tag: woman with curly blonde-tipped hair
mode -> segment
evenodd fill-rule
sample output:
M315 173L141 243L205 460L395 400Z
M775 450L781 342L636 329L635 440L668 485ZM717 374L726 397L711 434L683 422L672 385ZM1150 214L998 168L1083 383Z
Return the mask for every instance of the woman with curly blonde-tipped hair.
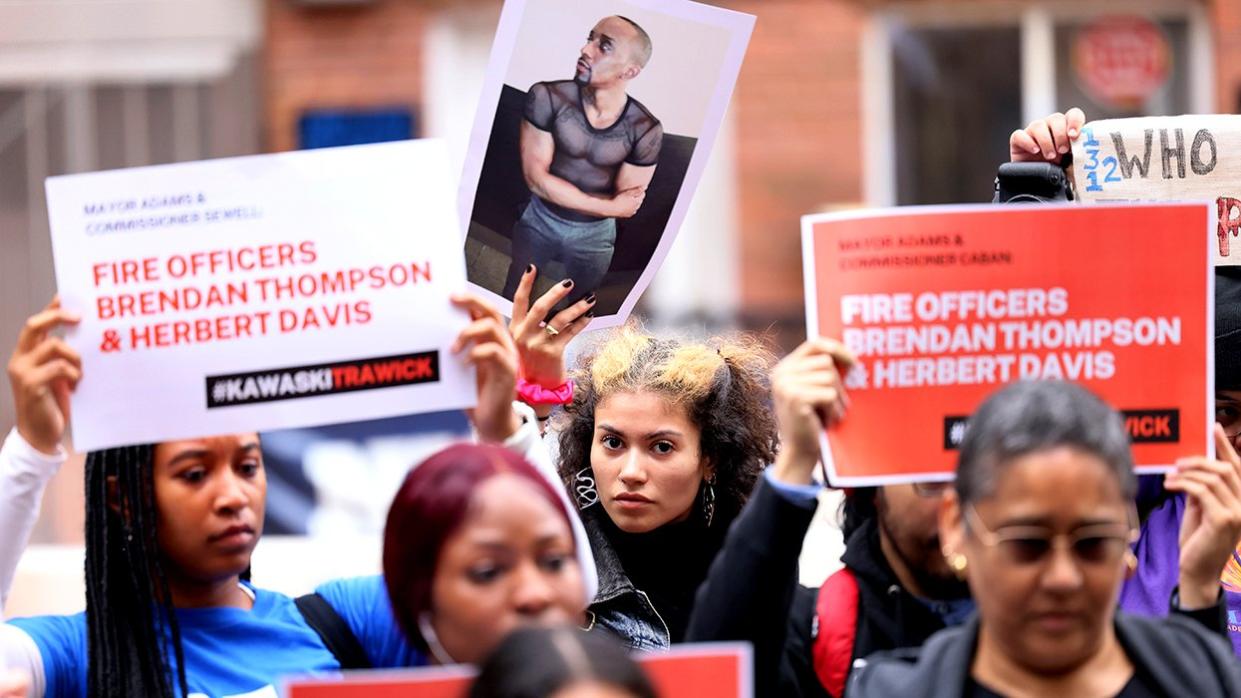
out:
M570 484L595 554L600 580L599 592L590 608L597 623L618 633L637 649L663 648L684 637L696 588L701 584L733 518L738 514L763 467L775 457L776 431L769 407L768 354L750 341L685 342L653 336L629 326L607 335L573 373L576 395L566 409L567 423L559 434L561 474Z
M557 294L550 293L531 307L529 299L535 273L526 272L516 295L512 330L522 358L521 394L545 417L552 403L564 404L564 417L559 424L560 472L577 504L596 559L600 588L590 609L590 621L617 634L635 649L662 649L684 638L696 590L723 542L729 524L740 511L764 466L773 460L778 439L771 408L768 373L773 359L761 343L749 337L690 341L655 336L631 325L603 334L582 357L577 368L566 376L562 360L564 343L586 323L589 297L545 321Z

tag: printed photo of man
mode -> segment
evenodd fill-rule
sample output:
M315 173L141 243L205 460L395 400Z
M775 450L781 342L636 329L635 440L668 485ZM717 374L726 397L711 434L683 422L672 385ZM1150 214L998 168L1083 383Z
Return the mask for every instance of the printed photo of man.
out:
M573 79L535 83L527 93L520 133L520 155L523 176L532 196L513 230L511 262L502 295L510 300L527 266L533 264L543 271L549 261L557 260L564 264L566 277L575 283L567 304L594 293L603 280L613 256L616 239L616 219L633 217L640 209L659 160L663 134L662 124L646 107L628 94L629 83L640 75L650 59L653 47L650 37L638 24L622 16L609 16L595 24L581 50Z

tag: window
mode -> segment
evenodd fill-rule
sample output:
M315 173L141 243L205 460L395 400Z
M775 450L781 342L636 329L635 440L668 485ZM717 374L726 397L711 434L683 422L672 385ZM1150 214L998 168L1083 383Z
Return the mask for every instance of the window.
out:
M1048 0L1020 5L996 2L956 3L894 3L872 15L863 56L864 113L867 203L875 206L989 201L996 166L1007 159L1007 139L1012 130L1049 113L1072 106L1083 106L1089 119L1215 111L1212 99L1211 31L1202 4L1188 0L1134 0L1123 5L1099 0L1074 4ZM1080 59L1083 35L1111 17L1128 17L1143 25L1165 60L1163 73L1137 99L1111 99L1103 82L1091 83Z
M995 165L1007 157L1006 139L1021 118L1020 32L1017 27L990 27L903 29L893 33L893 86L898 204L926 204L982 201L990 187Z

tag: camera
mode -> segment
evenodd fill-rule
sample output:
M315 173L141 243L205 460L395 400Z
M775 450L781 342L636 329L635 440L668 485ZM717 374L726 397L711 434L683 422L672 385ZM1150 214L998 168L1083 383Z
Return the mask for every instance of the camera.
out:
M1070 167L1071 163L1067 157L1064 167L1055 164L1043 162L1011 162L1000 165L995 179L993 203L1045 203L1074 201L1074 197L1071 184L1065 168Z

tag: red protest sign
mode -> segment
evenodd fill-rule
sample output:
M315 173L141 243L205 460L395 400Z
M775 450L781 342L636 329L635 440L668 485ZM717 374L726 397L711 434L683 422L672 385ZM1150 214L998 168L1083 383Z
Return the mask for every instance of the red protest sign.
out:
M752 695L752 653L750 645L743 643L703 643L674 646L669 652L640 655L639 661L657 689L657 694L664 698L689 698L699 696L717 696L747 698Z
M692 698L698 696L748 698L752 696L752 651L747 643L703 643L679 645L666 652L635 655L662 698ZM411 695L420 698L460 698L466 694L475 672L469 667L430 667L404 670L350 672L342 676L296 679L286 682L284 695L289 698L404 698Z
M383 671L362 671L350 672L343 676L292 680L286 683L284 694L287 698L406 698L410 696L421 698L460 698L465 695L474 674L473 669L466 667L430 667L418 669Z
M1081 383L1121 410L1134 443L1134 460L1143 472L1171 465L1177 457L1208 452L1212 405L1211 332L1213 316L1210 211L1205 204L1131 206L1004 206L918 207L871 213L833 214L803 218L808 335L839 338L859 356L859 364L844 378L851 402L848 417L825 435L824 457L833 485L859 486L904 481L951 479L967 416L996 388L1016 379L1063 379Z

